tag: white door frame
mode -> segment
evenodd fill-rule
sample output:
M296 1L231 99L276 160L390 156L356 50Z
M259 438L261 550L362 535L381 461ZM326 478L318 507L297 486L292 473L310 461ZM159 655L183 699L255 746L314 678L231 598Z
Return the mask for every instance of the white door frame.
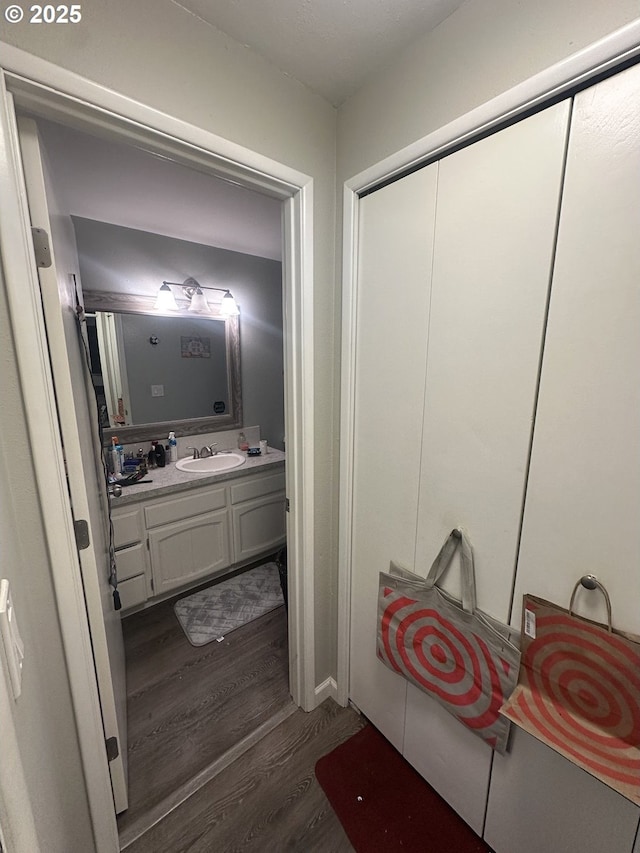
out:
M291 506L287 521L289 600L289 660L290 690L295 703L307 711L316 707L313 591L314 539L313 242L313 180L306 175L223 138L141 104L14 47L3 45L0 93L0 117L8 142L0 157L9 167L0 169L0 192L4 200L0 217L0 241L12 322L16 335L16 355L22 380L38 486L53 570L54 583L98 851L117 850L117 835L102 739L99 703L67 491L41 308L38 303L37 272L33 262L25 200L21 192L21 169L12 102L44 117L111 138L132 142L183 164L206 170L283 201L283 272L285 363L285 429L287 437L286 487Z
M340 483L338 575L338 620L337 701L344 705L349 699L349 659L351 611L353 472L355 437L355 352L358 316L358 228L360 195L375 186L427 161L436 159L448 150L523 114L640 54L640 18L534 76L443 127L377 163L344 183L343 194L342 333L340 457Z

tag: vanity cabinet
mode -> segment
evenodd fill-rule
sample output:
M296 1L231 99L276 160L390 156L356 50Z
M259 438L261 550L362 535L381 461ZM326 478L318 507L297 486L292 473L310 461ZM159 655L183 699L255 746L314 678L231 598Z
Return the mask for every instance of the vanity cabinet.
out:
M195 481L193 487L178 494L146 499L138 503L112 508L119 587L124 610L234 567L239 566L274 551L286 542L285 499L285 471L265 471L215 485L201 486Z

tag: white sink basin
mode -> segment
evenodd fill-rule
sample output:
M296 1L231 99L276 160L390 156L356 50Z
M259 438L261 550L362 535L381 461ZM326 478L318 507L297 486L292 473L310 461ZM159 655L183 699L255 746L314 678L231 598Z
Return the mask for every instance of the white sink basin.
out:
M245 456L232 452L230 453L220 453L210 457L195 459L191 458L187 458L180 460L176 463L176 468L182 471L194 473L216 473L230 470L240 466L245 463Z

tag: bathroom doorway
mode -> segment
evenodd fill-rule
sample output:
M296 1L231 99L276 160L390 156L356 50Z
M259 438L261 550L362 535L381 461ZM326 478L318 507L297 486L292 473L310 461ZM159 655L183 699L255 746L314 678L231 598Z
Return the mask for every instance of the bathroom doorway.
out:
M308 704L309 688L313 674L305 675L304 665L309 655L301 654L296 640L296 651L292 655L296 661L296 667L291 682L292 690L296 695L296 700L301 704ZM296 600L291 609L293 616L292 620L294 630L293 631L294 638L300 637L299 620L298 610L300 601ZM289 210L284 219L291 225L298 216L294 208L300 203L300 199L296 203L295 199L292 206L288 204ZM294 481L294 485L299 485L302 471L298 470L293 477L289 477L290 480ZM292 436L294 437L292 442L295 447L295 438L297 431L295 420L292 424L293 429L289 431L290 441ZM295 389L297 379L291 381ZM305 489L309 487L310 483L305 482ZM302 675L307 683L303 684ZM294 545L298 537L294 536ZM290 271L292 278L295 278L292 271ZM309 625L304 629L309 632ZM291 232L289 231L288 236L290 240ZM302 544L303 543L298 543L298 547ZM288 381L286 377L284 381Z

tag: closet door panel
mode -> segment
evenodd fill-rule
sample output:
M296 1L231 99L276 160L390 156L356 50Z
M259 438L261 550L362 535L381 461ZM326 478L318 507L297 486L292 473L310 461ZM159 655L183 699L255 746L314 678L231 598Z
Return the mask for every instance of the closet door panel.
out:
M522 594L529 591L567 606L574 583L585 573L594 573L604 584L611 595L615 625L640 633L640 374L640 67L635 66L576 96L553 284L517 581L514 619L519 625ZM580 590L579 607L582 614L601 620L605 615L598 595Z
M522 595L528 591L567 606L575 581L585 573L593 573L604 583L612 598L614 625L640 633L640 381L640 191L640 67L635 66L579 94L575 99L557 252L516 583L513 623L519 625ZM487 825L488 839L499 853L579 850L583 853L627 853L632 847L640 809L541 744L518 732L512 755L494 763ZM576 605L580 613L600 620L606 617L599 595L581 590ZM556 833L548 845L537 844L531 827L550 825ZM568 793L556 799L547 794L550 787ZM505 822L505 814L520 813L520 819ZM567 808L567 795L576 808ZM522 814L523 796L528 806Z
M406 681L385 667L375 656L378 571L388 569L391 558L411 566L414 556L419 478L419 451L421 439L437 168L434 164L363 199L360 204L360 245L357 306L355 406L355 444L353 478L353 500L350 686L350 698L399 750L403 746Z
M459 524L467 530L474 549L479 607L500 619L507 620L515 565L548 292L555 241L569 111L567 102L558 104L444 159L440 165L436 235L429 337L416 562L416 571L425 574L449 531ZM444 581L450 592L460 595L458 570Z
M413 685L408 685L404 751L404 756L429 783L458 813L478 835L482 834L491 763L491 748L470 731L458 723L448 712Z
M416 559L416 571L425 574L450 529L461 524L468 532L474 549L479 607L507 621L514 573L548 292L552 264L569 113L568 104L559 104L445 159L440 166L428 352ZM431 699L409 689L404 755L477 832L482 832L491 766L491 749L454 719L434 707ZM459 597L459 566L457 558L443 585Z
M512 734L512 753L504 756L495 755L491 780L491 789L484 838L496 853L599 853L631 853L638 822L638 810L633 804L526 733L514 727Z

